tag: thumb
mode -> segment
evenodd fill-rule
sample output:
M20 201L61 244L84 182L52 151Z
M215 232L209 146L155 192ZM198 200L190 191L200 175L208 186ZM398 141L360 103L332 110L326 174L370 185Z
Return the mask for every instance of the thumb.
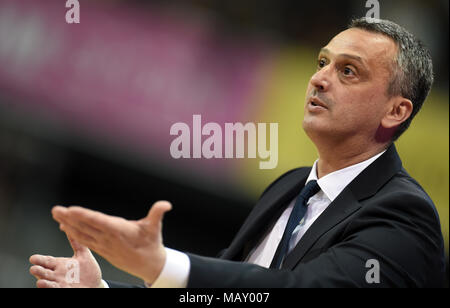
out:
M172 206L170 202L166 201L159 201L155 203L154 203L152 207L150 209L148 215L143 220L151 225L156 225L161 226L162 221L165 213L171 210Z
M67 237L74 252L74 257L78 256L83 253L88 252L89 250L87 247L80 244L70 237L68 235Z

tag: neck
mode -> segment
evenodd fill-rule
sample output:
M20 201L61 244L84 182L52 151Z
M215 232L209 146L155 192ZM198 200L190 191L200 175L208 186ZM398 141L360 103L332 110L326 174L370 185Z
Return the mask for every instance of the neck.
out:
M318 178L324 177L326 175L333 172L364 161L384 151L388 146L388 144L368 144L350 145L342 143L324 147L317 145L319 155L319 159L317 165L317 174Z

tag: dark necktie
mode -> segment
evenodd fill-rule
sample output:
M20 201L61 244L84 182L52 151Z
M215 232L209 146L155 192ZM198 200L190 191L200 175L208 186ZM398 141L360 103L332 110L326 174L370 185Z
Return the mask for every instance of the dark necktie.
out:
M274 257L271 264L270 268L279 269L281 265L283 260L288 253L289 243L293 232L304 216L306 212L307 208L307 203L310 197L316 194L320 189L319 185L318 185L316 180L310 180L305 186L302 190L297 198L296 202L291 213L287 224L282 238L279 244Z

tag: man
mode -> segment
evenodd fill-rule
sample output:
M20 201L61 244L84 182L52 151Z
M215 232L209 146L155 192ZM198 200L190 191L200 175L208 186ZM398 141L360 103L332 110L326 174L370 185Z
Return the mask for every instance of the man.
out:
M393 143L407 128L427 97L433 81L432 63L429 53L410 33L394 23L382 20L375 22L360 19L352 22L349 28L335 36L319 53L317 71L310 80L307 91L303 127L316 146L319 156L312 168L299 168L286 173L268 187L230 245L219 259L201 257L165 248L162 243L161 226L164 213L172 208L170 203L161 201L154 204L147 217L138 221L130 221L77 207L55 207L51 213L67 234L76 254L70 259L34 255L29 259L34 265L29 271L38 278L37 287L82 286L123 286L117 283L101 281L101 271L87 246L100 254L117 267L140 278L153 287L421 287L444 286L444 245L437 212L431 200L415 180L411 178L403 168ZM67 260L78 260L80 268L80 284L71 284L64 280Z

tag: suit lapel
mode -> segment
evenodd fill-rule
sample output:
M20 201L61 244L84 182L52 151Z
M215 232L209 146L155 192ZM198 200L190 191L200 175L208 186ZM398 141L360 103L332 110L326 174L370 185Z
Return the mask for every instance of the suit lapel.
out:
M354 179L314 222L291 252L286 258L282 268L293 269L296 265L305 255L316 241L324 234L342 221L361 207L360 201L373 195L391 178L402 168L401 162L394 145L391 145L386 152L370 165Z
M299 262L314 243L325 233L361 207L360 203L355 199L352 193L349 189L345 189L326 209L311 226L286 258L283 264L282 268L287 268L292 269Z
M264 231L274 219L278 219L277 213L289 202L296 196L304 185L311 168L301 168L282 178L270 188L266 192L257 203L255 207L222 257L222 258L232 260L237 260L241 258L242 251L245 245L258 239L262 236Z

